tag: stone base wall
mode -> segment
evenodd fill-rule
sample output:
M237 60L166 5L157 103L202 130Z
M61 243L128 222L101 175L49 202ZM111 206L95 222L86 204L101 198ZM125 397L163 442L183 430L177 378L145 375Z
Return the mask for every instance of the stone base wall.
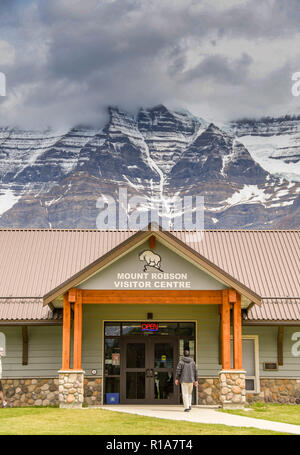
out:
M90 377L84 379L84 404L88 405L89 406L98 406L103 404L102 401L102 378L96 378Z
M247 393L247 402L251 403L259 401L266 402L275 403L300 404L300 379L292 379L270 378L260 378L260 393Z
M243 408L246 402L245 376L245 371L241 370L239 371L221 370L219 374L220 380L220 387L221 391L220 396L220 400L223 408Z
M220 383L219 378L198 378L198 405L220 405Z
M26 379L2 379L2 382L4 395L9 407L32 406L57 406L59 403L59 398L58 385L59 381L58 378L30 378Z
M61 408L80 408L82 407L84 392L84 371L64 371L60 370L59 373L59 404Z

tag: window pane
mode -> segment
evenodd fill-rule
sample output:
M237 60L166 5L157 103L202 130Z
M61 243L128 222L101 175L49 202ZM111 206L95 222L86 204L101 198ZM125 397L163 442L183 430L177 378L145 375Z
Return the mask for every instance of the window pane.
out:
M113 323L105 323L105 336L120 336L120 323L116 323L112 322Z
M149 330L142 330L142 321L138 322L127 323L123 323L122 328L122 335L131 335L129 336L136 335L146 336L157 335L177 335L178 331L178 323L158 322L158 330L153 331ZM151 324L152 321L147 321Z
M255 383L254 379L246 379L245 384L246 382L246 390L253 391L251 390L255 390Z
M129 399L145 399L145 373L143 372L126 372L126 398Z
M173 344L169 343L155 343L155 355L154 364L155 368L173 368Z
M180 339L179 344L179 354L180 358L184 356L184 351L187 350L190 352L190 356L195 360L195 340L188 340Z
M143 343L129 343L127 344L126 355L126 367L129 368L145 368L145 344Z
M120 379L118 378L106 378L105 381L105 393L119 393L120 391Z
M6 338L4 333L0 332L0 348L2 351L2 356L6 356Z
M122 328L122 335L142 335L141 324L140 322L135 322L137 323L123 323Z
M173 373L171 372L157 372L157 370L154 374L154 398L158 400L172 398L174 394L174 386Z
M120 339L118 338L106 338L105 341L105 375L119 375L120 373Z
M195 324L193 323L180 323L179 328L180 326L180 336L183 337L195 337Z
M243 357L243 367L246 371L246 376L255 376L255 357L254 340L252 339L244 339L243 342L243 353L242 351Z
M242 365L246 372L246 376L255 376L255 340L253 339L243 339L242 342ZM231 368L233 368L233 340L231 340Z
M108 404L112 404L119 403L120 391L120 379L118 378L106 378L105 381L105 403Z

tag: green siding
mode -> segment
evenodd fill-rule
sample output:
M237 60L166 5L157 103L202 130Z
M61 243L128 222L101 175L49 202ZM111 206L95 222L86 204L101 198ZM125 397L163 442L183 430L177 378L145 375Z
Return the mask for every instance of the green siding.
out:
M97 374L102 375L102 358L103 320L145 320L147 312L153 312L155 320L182 321L188 320L197 321L197 336L198 340L197 357L197 363L199 374L205 376L217 375L220 368L218 364L218 334L219 320L217 306L213 305L185 305L181 306L177 305L103 305L85 305L83 313L83 368L89 376L92 369L97 369Z
M274 326L243 326L243 335L259 335L259 356L260 376L265 377L300 377L300 357L294 357L291 352L292 346L295 342L291 340L292 334L296 332L300 332L300 327L284 327L283 352L283 358L284 364L283 366L279 366L278 371L263 371L263 362L277 362L277 338L278 328Z
M3 372L3 378L34 377L55 377L61 366L62 327L54 326L37 326L28 327L29 346L28 353L28 365L22 365L22 327L11 327L5 326L0 328L0 331L6 335L6 357L2 360Z
M183 321L188 320L197 322L197 363L199 376L217 376L221 367L218 363L218 344L219 322L218 309L216 305L114 305L83 305L83 367L87 375L91 375L91 369L97 369L97 375L102 375L102 334L104 320L145 320L147 312L153 312L155 320ZM5 327L0 327L0 331L6 335L6 356L3 360L3 378L34 377L56 377L61 365L62 326L34 326L28 327L29 341L29 362L27 366L22 366L22 327ZM291 352L292 346L295 342L291 340L292 334L300 331L300 327L284 327L284 365L280 367L278 371L263 371L263 362L268 361L277 362L277 327L257 326L243 326L243 335L259 335L259 354L260 376L265 377L300 377L300 357L294 357Z

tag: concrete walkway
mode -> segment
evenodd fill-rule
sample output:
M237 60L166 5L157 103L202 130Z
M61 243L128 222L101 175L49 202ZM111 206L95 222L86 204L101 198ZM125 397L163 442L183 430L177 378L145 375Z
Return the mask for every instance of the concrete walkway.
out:
M102 407L102 409L133 414L144 416L167 419L180 421L184 421L208 424L219 424L238 427L252 427L264 430L270 430L278 432L294 434L300 435L300 425L295 425L271 421L235 415L224 413L214 409L210 408L195 407L188 413L183 412L183 408L178 406L164 405L166 406L116 405L107 405Z

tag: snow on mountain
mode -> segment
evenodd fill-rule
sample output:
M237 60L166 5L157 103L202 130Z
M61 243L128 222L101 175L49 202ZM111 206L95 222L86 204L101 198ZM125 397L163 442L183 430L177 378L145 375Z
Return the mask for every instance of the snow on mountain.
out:
M263 168L272 174L280 175L289 180L300 182L300 118L287 116L283 118L275 119L247 120L232 123L231 126L234 133L249 151L254 160L258 162Z
M126 187L130 195L141 195L147 198L147 207L151 207L152 201L159 201L166 207L171 204L175 196L202 195L205 200L205 228L260 228L293 227L300 225L300 120L288 117L279 119L241 120L221 127L197 117L184 110L172 111L160 105L149 109L142 108L135 117L117 107L109 108L109 119L104 128L95 129L80 127L58 132L36 132L5 128L0 129L0 227L95 227L98 213L97 200L105 194L117 197L119 188Z

